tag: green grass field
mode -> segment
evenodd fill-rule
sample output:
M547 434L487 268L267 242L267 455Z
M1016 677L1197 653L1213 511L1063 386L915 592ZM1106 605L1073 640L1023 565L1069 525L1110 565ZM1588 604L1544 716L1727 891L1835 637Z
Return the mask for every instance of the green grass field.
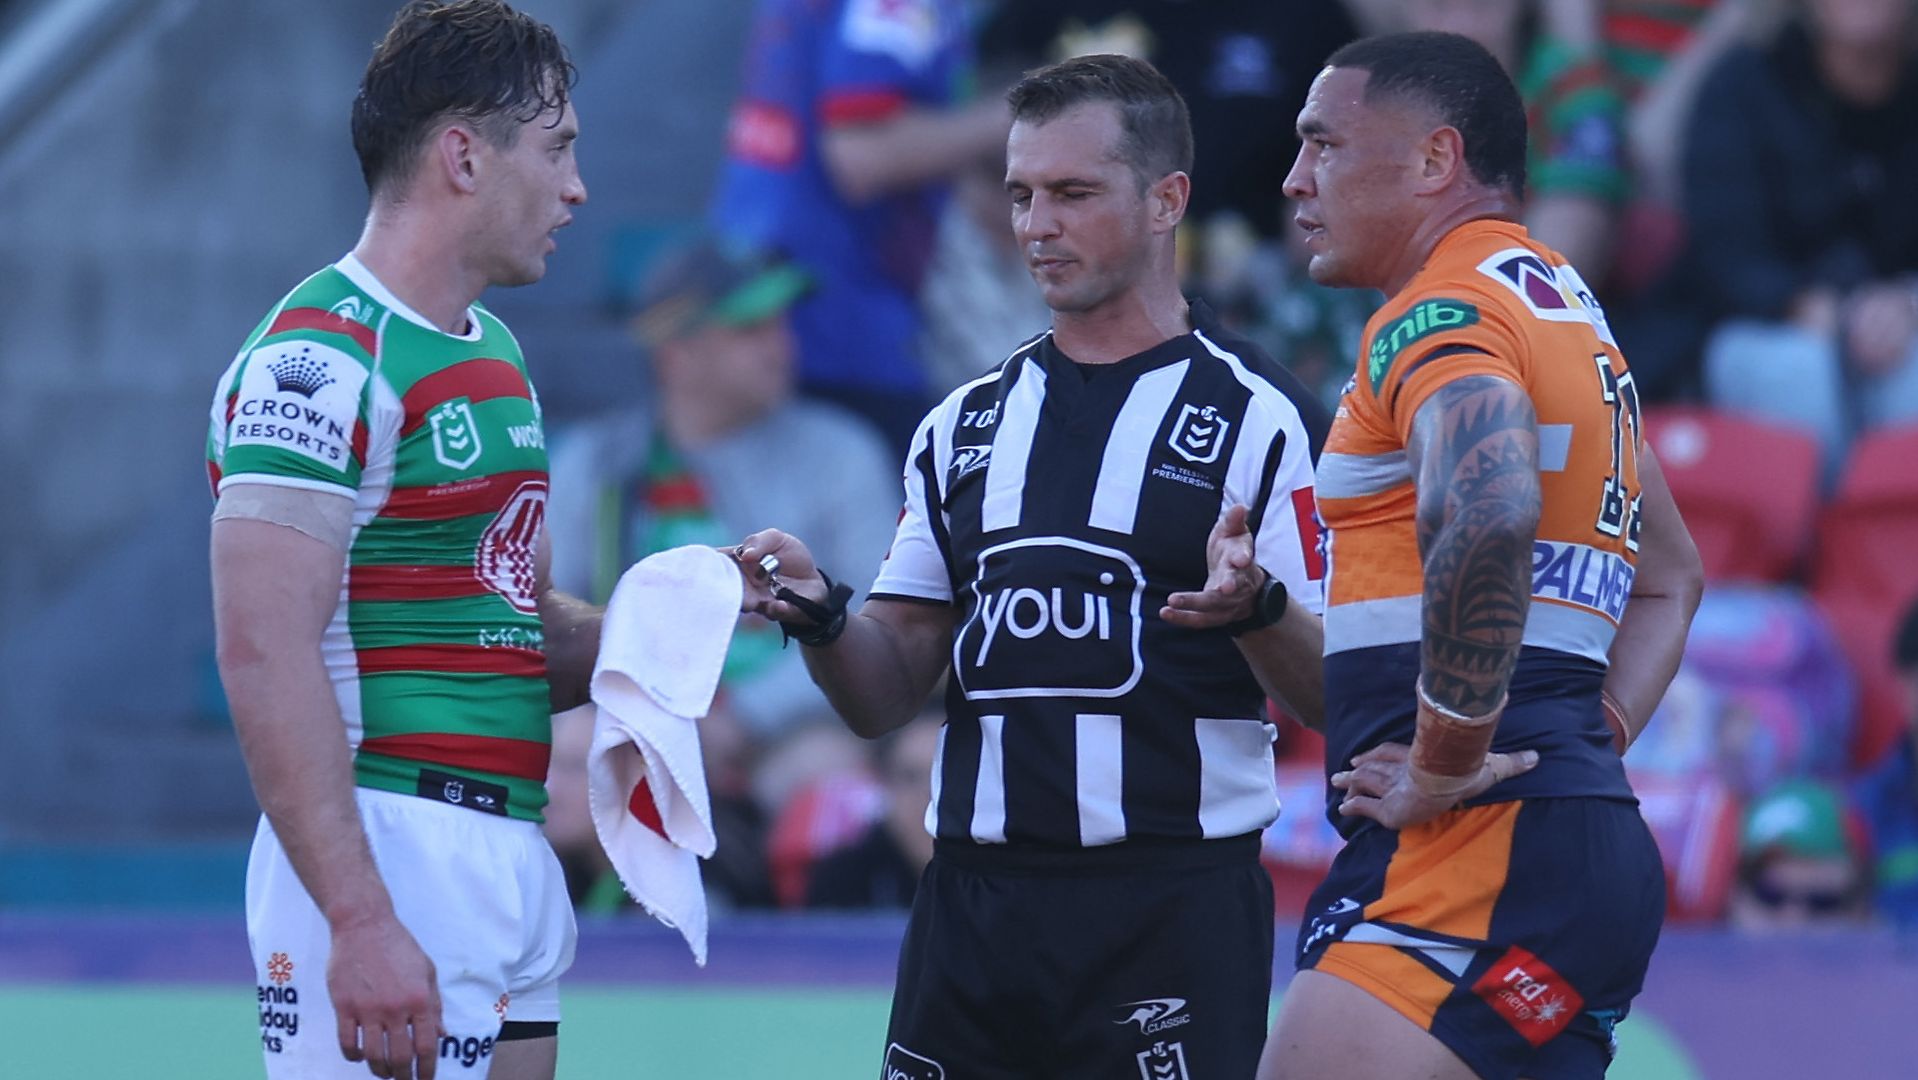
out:
M616 988L589 986L565 992L560 1080L719 1080L862 1080L876 1075L889 994L884 990L807 988L774 991ZM0 1016L6 1016L13 1034L0 1045L0 1076L7 1079L139 1077L145 1080L254 1080L263 1075L251 988L24 986L0 987ZM1703 1080L1657 1021L1637 1013L1621 1028L1622 1052L1608 1080Z

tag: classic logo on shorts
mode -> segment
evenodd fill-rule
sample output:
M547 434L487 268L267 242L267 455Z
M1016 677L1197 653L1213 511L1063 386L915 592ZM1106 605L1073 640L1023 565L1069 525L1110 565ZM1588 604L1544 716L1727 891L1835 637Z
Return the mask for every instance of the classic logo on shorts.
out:
M1184 1057L1182 1043L1158 1042L1150 1049L1136 1055L1142 1080L1191 1080Z
M428 414L435 457L442 464L450 468L462 470L470 467L479 459L482 449L477 423L468 397L458 397L441 403Z
M976 597L971 616L954 641L954 670L968 699L1068 696L1119 697L1130 691L1142 676L1140 609L1145 577L1133 558L1121 551L1062 536L1020 539L988 548L978 556L978 571L970 587Z
M298 991L291 983L295 967L293 960L284 952L272 952L265 966L266 977L269 985L256 985L262 1048L268 1053L283 1053L286 1041L296 1036L299 1030Z
M1534 1047L1540 1046L1564 1030L1583 1006L1583 997L1544 961L1520 947L1513 946L1474 984L1473 990L1497 1012Z
M942 1065L930 1059L908 1051L895 1042L888 1046L882 1069L882 1080L945 1080L945 1073Z
M1191 1023L1191 1016L1185 1012L1186 999L1174 998L1148 999L1122 1004L1116 1008L1128 1013L1113 1022L1117 1024L1137 1023L1141 1034L1153 1034L1166 1029Z
M475 554L475 575L491 590L499 594L516 610L526 614L537 614L535 552L544 518L547 486L544 480L528 480L521 483L482 534Z
M1211 405L1199 406L1187 404L1183 407L1168 439L1170 447L1182 457L1195 464L1210 464L1217 460L1232 422L1223 419L1216 407Z

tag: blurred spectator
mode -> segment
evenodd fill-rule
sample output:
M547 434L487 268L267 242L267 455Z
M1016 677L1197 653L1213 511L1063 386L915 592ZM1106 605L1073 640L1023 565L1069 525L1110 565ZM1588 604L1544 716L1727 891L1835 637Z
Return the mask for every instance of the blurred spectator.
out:
M1778 785L1753 802L1746 812L1740 847L1740 868L1729 911L1733 927L1761 932L1861 924L1870 918L1870 864L1842 794L1828 783L1798 779Z
M1472 38L1498 58L1520 88L1528 113L1529 158L1525 224L1532 235L1564 255L1587 282L1602 282L1609 272L1620 209L1628 189L1623 131L1625 110L1607 69L1601 45L1598 0L1408 0L1404 29L1450 31Z
M939 712L925 714L872 744L872 763L885 795L883 815L869 826L858 839L821 859L810 872L805 901L808 908L910 909L919 878L933 855L933 838L925 823L931 795L931 778L942 735L942 721Z
M1293 125L1312 81L1331 52L1358 34L1345 5L1335 0L1266 0L1260 3L1192 3L1187 0L1010 0L999 5L981 33L981 53L1014 58L1024 67L1091 53L1119 53L1150 61L1181 91L1192 117L1196 181L1186 221L1204 225L1226 210L1268 238L1290 227L1290 211L1279 190L1299 147Z
M1883 762L1861 779L1856 789L1858 802L1871 836L1876 868L1877 900L1880 913L1905 929L1918 928L1918 604L1914 604L1904 616L1894 644L1894 660L1904 698L1908 729Z
M1031 279L1010 225L1011 202L1004 186L1004 157L999 153L976 161L954 180L953 198L942 218L934 255L920 296L924 327L920 344L934 388L943 393L977 377L1003 361L1018 344L1049 326L1051 315Z
M873 421L902 458L913 428L935 398L918 352L918 300L951 174L1002 149L1010 121L996 94L962 105L970 74L970 45L964 0L760 0L746 59L746 84L730 120L727 159L712 212L713 225L726 237L785 253L814 276L817 288L793 312L802 390L843 404Z
M651 350L654 393L649 403L620 409L555 434L550 461L553 578L575 594L604 603L623 570L646 555L685 544L724 545L768 521L809 532L837 567L877 567L886 549L900 495L899 468L879 437L854 415L793 394L793 341L787 311L808 286L805 275L788 264L732 251L705 237L665 254L640 287L634 329ZM700 727L717 817L735 824L733 850L757 846L770 808L789 788L860 753L810 679L797 649L786 650L777 627L756 615L743 616L727 657L719 701Z
M1687 252L1671 284L1673 300L1694 305L1700 328L1713 324L1702 374L1710 400L1727 408L1807 428L1822 441L1833 473L1856 428L1918 417L1918 201L1918 66L1914 66L1914 5L1907 0L1802 0L1794 17L1762 47L1738 48L1727 55L1701 87L1685 151L1684 208L1690 233Z

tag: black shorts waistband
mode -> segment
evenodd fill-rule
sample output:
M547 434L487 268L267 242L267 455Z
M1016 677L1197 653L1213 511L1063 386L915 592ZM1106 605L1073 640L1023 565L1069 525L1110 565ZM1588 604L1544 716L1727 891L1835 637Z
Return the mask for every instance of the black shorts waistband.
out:
M1220 839L1141 839L1091 847L1066 848L1025 844L985 844L936 838L934 859L957 867L982 872L1056 876L1070 876L1199 869L1258 863L1261 835L1255 832Z

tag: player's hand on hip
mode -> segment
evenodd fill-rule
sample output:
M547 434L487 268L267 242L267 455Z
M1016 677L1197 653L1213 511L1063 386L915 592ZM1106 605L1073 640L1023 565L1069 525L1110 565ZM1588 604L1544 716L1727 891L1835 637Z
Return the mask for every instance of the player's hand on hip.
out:
M1161 619L1178 626L1193 629L1208 629L1228 625L1250 615L1265 573L1255 560L1254 539L1247 522L1249 511L1245 505L1234 505L1226 510L1212 529L1207 542L1208 577L1203 591L1172 593L1160 613Z
M1421 791L1410 776L1410 746L1397 743L1383 743L1353 758L1349 769L1331 775L1330 784L1345 793L1339 809L1343 815L1369 818L1393 830L1403 829L1428 822L1498 783L1532 769L1538 762L1538 753L1529 749L1515 753L1488 753L1472 781L1459 791L1437 798Z
M432 1080L436 1072L439 1040L442 1034L441 1006L434 965L400 921L389 914L383 918L334 927L327 973L328 990L336 1012L340 1047L347 1061L365 1061L373 1076L398 1080Z
M752 612L773 620L809 626L813 619L795 606L776 598L774 591L777 586L791 588L806 598L823 602L829 591L806 545L797 538L776 529L768 529L752 534L734 548L719 550L737 560L744 580L743 612Z

